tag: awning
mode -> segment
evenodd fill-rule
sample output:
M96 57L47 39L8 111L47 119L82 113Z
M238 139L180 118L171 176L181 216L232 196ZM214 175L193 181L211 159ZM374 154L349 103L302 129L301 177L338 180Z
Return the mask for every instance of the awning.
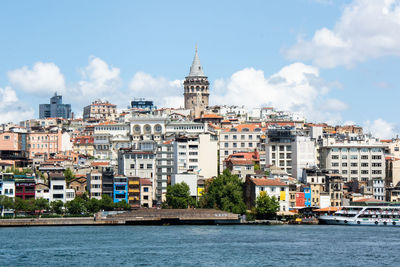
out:
M316 209L312 211L319 212L335 212L341 209L338 207L325 207L327 208Z

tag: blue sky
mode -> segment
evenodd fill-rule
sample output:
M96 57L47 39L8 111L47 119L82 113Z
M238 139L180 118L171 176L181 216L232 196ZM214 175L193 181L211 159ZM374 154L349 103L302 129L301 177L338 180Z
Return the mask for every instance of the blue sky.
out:
M181 82L188 73L197 42L201 63L212 84L210 100L213 104L243 104L250 108L265 105L303 113L309 120L336 123L354 123L365 126L372 132L385 137L396 134L400 123L395 107L398 99L400 40L400 10L396 1L340 1L318 0L256 1L36 1L6 1L0 2L0 83L2 122L37 116L38 103L45 103L56 90L63 94L65 102L72 103L74 112L80 114L83 106L98 98L108 99L124 108L132 97L145 97L155 100L158 106L179 106L182 100Z

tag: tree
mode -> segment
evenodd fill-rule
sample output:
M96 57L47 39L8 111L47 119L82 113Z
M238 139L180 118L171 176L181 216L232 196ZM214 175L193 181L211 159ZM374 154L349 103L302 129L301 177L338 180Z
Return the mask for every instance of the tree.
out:
M194 206L195 204L195 200L191 197L190 193L190 189L188 185L184 182L180 183L178 183L167 187L166 200L167 204L169 208L180 209L185 209L189 207L187 206Z
M50 202L50 208L52 212L57 214L61 214L63 213L63 209L64 203L60 200L56 200L58 201L54 201Z
M65 205L66 209L68 213L74 215L78 215L82 214L86 212L86 207L85 202L82 198L78 197L77 197L71 201L68 201Z
M261 191L259 195L256 200L256 212L257 218L262 219L271 219L276 217L276 214L280 207L279 202L274 196L272 198L267 195L265 191Z
M261 169L259 164L255 163L257 164L254 164L254 171L259 171Z
M91 199L86 202L86 208L88 212L95 213L99 211L100 211L100 201L98 199L94 198Z
M27 211L28 209L28 203L24 200L18 197L16 197L15 200L15 211Z
M49 208L49 204L48 200L43 198L40 198L35 200L35 210L39 210L39 213L42 213L43 210L48 210Z
M222 174L215 178L206 186L205 191L200 201L200 206L204 208L214 208L238 214L244 214L246 211L246 206L244 202L243 195L243 183L240 178L236 175L232 175L229 170L226 169Z
M109 195L103 195L101 200L100 201L100 208L103 210L109 211L114 209L114 205L113 200Z
M130 210L131 208L131 207L125 200L121 200L123 201L120 201L116 203L115 204L115 208L123 210Z
M66 183L69 184L74 178L75 180L75 175L73 173L70 168L67 168L64 172L65 180L66 178Z
M14 203L13 199L7 196L1 195L0 196L0 202L1 214L3 217L3 211L6 209L13 209L14 207Z

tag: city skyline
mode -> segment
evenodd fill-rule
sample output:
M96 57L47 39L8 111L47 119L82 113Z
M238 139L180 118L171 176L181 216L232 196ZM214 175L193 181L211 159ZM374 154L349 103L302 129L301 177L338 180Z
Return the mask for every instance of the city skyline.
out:
M396 60L399 54L396 34L400 28L398 20L399 6L395 1L377 1L372 4L367 1L322 1L301 0L275 3L252 2L248 5L226 2L182 5L178 2L118 3L96 2L96 6L90 3L68 2L56 4L46 0L38 3L5 1L1 5L1 24L10 26L1 30L1 47L0 86L2 122L15 121L38 117L38 105L52 96L56 91L64 96L64 103L71 103L74 112L80 116L84 106L99 98L106 99L124 109L135 96L154 100L158 107L183 106L183 79L188 75L196 42L199 47L199 56L210 83L210 104L244 105L248 108L263 106L303 113L309 121L339 124L354 123L365 127L379 137L395 137L400 123L392 110L396 103L398 77L395 72L399 64ZM373 28L368 27L371 17L379 19ZM189 10L205 16L196 17ZM159 7L149 13L155 3Z

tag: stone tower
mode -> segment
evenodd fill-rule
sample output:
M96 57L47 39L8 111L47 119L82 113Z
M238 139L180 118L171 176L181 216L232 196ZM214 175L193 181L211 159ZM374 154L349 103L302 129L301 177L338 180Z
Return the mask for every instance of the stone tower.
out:
M209 85L208 78L204 74L202 66L201 66L196 47L195 54L189 75L185 77L184 86L184 93L185 109L191 109L191 116L194 118L199 117L203 114L205 109L208 105L209 101Z

